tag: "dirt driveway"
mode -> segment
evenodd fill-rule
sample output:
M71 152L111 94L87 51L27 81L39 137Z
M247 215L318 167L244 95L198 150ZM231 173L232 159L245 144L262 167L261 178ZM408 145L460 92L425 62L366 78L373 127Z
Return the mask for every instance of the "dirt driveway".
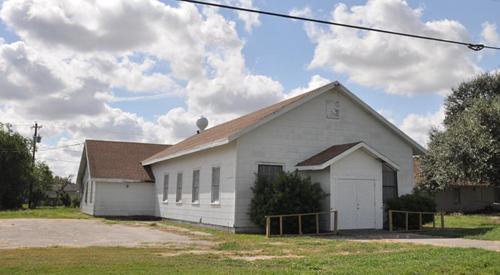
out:
M500 252L500 241L477 240L458 238L446 238L421 234L398 232L389 232L382 230L353 230L344 232L342 236L334 236L330 238L364 242L389 242L410 243L424 245L428 245L448 247L477 248Z
M135 226L123 224L107 224L99 220L57 219L0 219L0 249L10 248L31 247L66 246L76 247L93 246L125 246L129 247L138 246L178 245L207 244L208 242L193 239L185 235L162 231L151 227L143 226Z

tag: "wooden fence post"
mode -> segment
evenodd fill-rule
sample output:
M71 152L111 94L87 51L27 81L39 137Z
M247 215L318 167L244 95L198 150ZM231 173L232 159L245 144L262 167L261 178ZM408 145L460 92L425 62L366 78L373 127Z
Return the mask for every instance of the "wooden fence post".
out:
M408 215L409 217L409 212L405 212L405 227L407 232L409 229L409 222Z
M444 213L442 212L440 213L441 217L441 228L444 229Z
M319 214L316 214L316 234L319 234L320 231L319 226Z
M391 210L388 211L389 216L389 220L388 218L389 224L389 231L392 232L393 230L393 211Z
M302 232L302 215L298 215L299 227L299 233L300 235L304 234Z
M283 216L281 216L279 217L280 227L280 236L284 235L283 234Z
M419 230L422 230L422 221L423 223L422 218L422 212L420 212L419 215Z
M266 237L269 238L270 236L270 218L268 215L266 218Z

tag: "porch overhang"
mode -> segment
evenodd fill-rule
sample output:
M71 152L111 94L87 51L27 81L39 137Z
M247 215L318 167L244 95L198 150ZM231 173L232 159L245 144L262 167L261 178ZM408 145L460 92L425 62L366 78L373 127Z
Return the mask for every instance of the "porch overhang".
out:
M301 171L312 170L322 170L330 166L336 162L344 158L349 155L358 150L362 150L370 155L376 159L380 160L388 165L393 169L397 171L401 168L394 162L362 141L358 142L344 144L334 145L311 157L301 162L296 165L296 169Z

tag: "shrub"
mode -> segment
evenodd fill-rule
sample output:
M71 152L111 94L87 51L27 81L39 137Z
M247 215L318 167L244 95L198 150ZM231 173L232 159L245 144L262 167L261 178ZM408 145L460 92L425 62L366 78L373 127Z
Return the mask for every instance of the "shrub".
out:
M401 196L400 197L391 199L387 201L386 208L388 210L400 210L405 211L428 212L436 212L436 204L433 198L420 192L414 192L414 193ZM395 213L393 216L393 226L396 228L404 228L406 223L405 219L405 214L399 213ZM409 229L419 229L419 214L409 214ZM422 215L422 223L424 224L433 221L433 215Z
M70 207L72 203L72 201L70 195L66 193L62 193L62 195L61 193L59 199L62 205L66 207Z
M80 208L80 198L78 197L74 197L71 201L72 207L78 208L79 206Z
M279 174L275 179L271 180L265 177L261 177L257 176L254 187L252 188L253 196L250 207L249 215L252 221L257 225L261 227L265 227L265 216L279 214L291 214L317 212L321 211L321 202L327 195L321 188L320 183L312 183L310 177L303 177L296 171L292 172L284 172ZM285 228L299 228L293 224L297 221L290 219L284 220ZM307 218L304 222L304 230L307 230L308 222Z

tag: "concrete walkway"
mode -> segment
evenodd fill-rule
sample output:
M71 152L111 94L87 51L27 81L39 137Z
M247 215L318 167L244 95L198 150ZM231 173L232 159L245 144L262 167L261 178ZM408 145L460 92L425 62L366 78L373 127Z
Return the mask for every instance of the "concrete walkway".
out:
M155 245L189 245L194 244L203 245L207 245L206 241L193 240L187 236L170 232L166 232L145 226L135 226L120 224L107 224L98 220L58 219L0 219L0 249L10 248L33 247L65 246L74 247L97 246L125 246L129 247Z
M352 231L345 231L340 234L342 235L335 236L332 238L364 242L388 242L411 243L425 245L429 245L447 247L474 248L477 248L500 252L500 241L475 240L459 238L447 238L413 233L391 232L379 230L356 230Z

